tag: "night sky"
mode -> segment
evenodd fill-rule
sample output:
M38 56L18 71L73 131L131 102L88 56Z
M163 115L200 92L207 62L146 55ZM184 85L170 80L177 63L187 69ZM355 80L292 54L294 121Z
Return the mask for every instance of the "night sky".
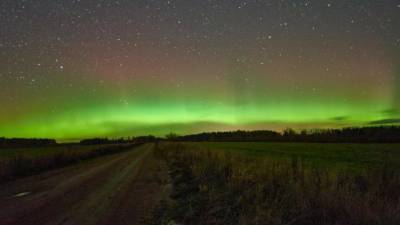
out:
M48 137L67 139L100 136L126 136L150 134L161 135L170 132L181 134L205 131L243 129L324 128L335 128L347 126L387 125L400 123L400 0L314 0L310 1L292 0L219 0L121 0L117 1L93 0L0 0L0 136L13 137Z

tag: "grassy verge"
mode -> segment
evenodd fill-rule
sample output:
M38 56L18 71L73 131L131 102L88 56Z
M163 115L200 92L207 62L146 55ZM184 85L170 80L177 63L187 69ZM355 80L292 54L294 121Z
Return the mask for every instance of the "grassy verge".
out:
M60 153L64 152L80 154L80 153L89 152L99 148L114 146L117 144L90 145L85 145L71 144L69 145L59 145L51 146L35 147L13 148L0 148L0 160L8 160L17 157L35 158L46 157Z
M174 221L179 224L263 224L280 225L287 224L306 225L351 224L392 225L399 224L400 218L400 174L398 169L383 164L378 168L366 168L357 172L345 170L340 171L317 167L313 167L295 157L291 159L272 162L262 157L251 157L241 154L235 154L225 151L213 151L189 148L188 145L176 144L165 144L157 146L155 152L157 156L167 161L173 186L171 197L173 202L166 206L162 217L164 221L158 221L159 224L166 224Z
M6 157L0 158L0 183L20 177L32 175L45 171L66 166L72 164L100 156L118 153L129 149L140 144L123 144L117 145L103 145L86 147L88 146L74 146L72 149L68 148L51 151L44 151L40 153L25 152L24 154L18 153ZM39 150L35 150L36 152L40 152Z

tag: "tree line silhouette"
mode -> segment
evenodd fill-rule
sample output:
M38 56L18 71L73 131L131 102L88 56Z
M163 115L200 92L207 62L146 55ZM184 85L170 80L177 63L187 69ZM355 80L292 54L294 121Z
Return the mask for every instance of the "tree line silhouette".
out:
M79 142L79 144L86 145L94 145L99 144L97 145L104 144L115 144L134 143L141 143L154 142L158 140L160 140L161 139L151 135L147 135L149 136L142 136L123 138L112 139L104 138L96 138L84 139Z
M359 143L396 143L400 142L400 126L381 126L379 127L352 127L340 129L320 129L302 130L299 132L289 128L280 133L275 131L266 130L250 131L242 131L244 130L221 132L208 132L197 134L181 136L170 134L165 137L169 140L176 141L224 141L228 142L243 141L263 141L286 142L317 142L348 143L352 142Z
M164 138L156 137L152 135L113 139L103 138L93 138L81 140L78 144L85 145L90 145L136 143L143 143L160 141L164 140L173 141L222 141L231 142L240 141L259 142L263 141L268 142L312 142L351 143L400 143L400 126L381 126L377 127L352 127L340 129L316 129L296 131L290 128L286 129L282 132L267 130L246 131L242 130L221 132L207 132L196 134L186 135L180 136L174 133L167 134ZM0 148L11 148L34 147L39 147L57 145L56 140L43 138L8 138L0 137Z
M10 138L0 137L0 148L21 148L36 147L40 147L60 145L92 145L115 144L133 144L153 142L161 140L161 138L150 135L146 136L142 136L123 138L110 139L108 138L95 138L83 139L78 143L57 143L55 139L39 138Z

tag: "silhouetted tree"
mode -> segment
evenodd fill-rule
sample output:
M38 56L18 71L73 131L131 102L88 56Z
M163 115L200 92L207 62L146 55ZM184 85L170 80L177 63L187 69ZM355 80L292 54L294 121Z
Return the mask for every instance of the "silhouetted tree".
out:
M170 132L172 133L170 133L165 136L167 140L172 141L173 141L177 140L178 136L177 134Z

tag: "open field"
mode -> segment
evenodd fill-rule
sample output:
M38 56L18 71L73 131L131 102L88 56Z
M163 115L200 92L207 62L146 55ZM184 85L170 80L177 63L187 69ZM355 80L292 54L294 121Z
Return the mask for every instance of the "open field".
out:
M0 149L0 182L2 182L14 179L18 177L26 176L35 174L52 169L58 168L100 156L114 154L128 149L139 144L110 144L106 145L69 145L63 146L43 147L21 148Z
M164 217L182 224L225 224L314 225L342 224L397 225L400 221L400 174L398 168L398 154L396 150L397 145L361 145L285 143L170 143L157 146L156 154L168 162L173 188L171 196L171 204L164 209ZM392 164L384 163L373 157L381 155L373 149L382 149L389 152ZM328 161L331 166L324 166Z
M361 169L367 167L376 167L382 165L383 163L400 166L400 144L366 144L344 143L284 143L280 142L276 143L266 142L202 142L198 143L187 143L195 148L215 150L220 150L249 155L249 156L264 157L276 160L295 158L319 166L348 167Z
M8 159L16 157L21 157L36 158L53 155L61 153L82 153L92 151L99 148L103 147L112 146L116 144L98 145L79 145L66 145L46 146L42 147L20 148L0 148L0 160Z

